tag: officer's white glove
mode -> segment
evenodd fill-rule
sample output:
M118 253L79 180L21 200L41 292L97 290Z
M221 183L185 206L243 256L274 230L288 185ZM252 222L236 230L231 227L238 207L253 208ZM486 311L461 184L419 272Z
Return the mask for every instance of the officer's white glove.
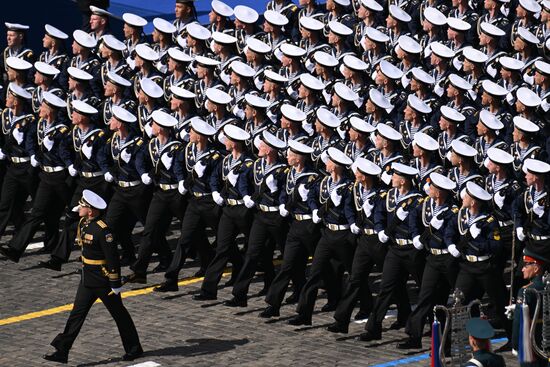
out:
M6 155L4 153L2 149L0 149L0 160L4 160L6 159Z
M401 207L399 207L396 212L397 217L402 221L404 221L407 217L409 213L409 212L405 210Z
M520 241L524 241L526 239L526 235L525 235L523 227L518 227L516 230L517 237Z
M277 183L273 175L271 174L269 174L266 178L265 180L266 184L269 189L271 193L275 193L277 190Z
M111 288L113 293L115 294L113 295L119 295L117 294L121 293L122 289L122 287L118 287L120 288Z
M43 140L43 144L45 148L49 151L51 150L54 144L54 141L49 138L49 136L46 136Z
M110 182L109 183L114 181L114 177L108 172L107 171L104 175L104 178L106 182Z
M511 305L505 306L505 314L509 320L512 320L513 318L516 305L517 304L513 304Z
M194 166L194 170L199 178L202 178L206 169L206 165L203 164L202 161L197 161Z
M443 219L439 219L437 218L439 217L435 216L431 219L430 224L434 229L439 230L443 224L444 222L444 220Z
M360 233L360 229L354 222L350 227L351 232L356 235Z
M90 159L92 154L92 150L93 148L91 145L85 144L81 147L82 154L83 153L87 159Z
M173 159L174 158L170 157L168 153L163 153L161 157L161 162L163 163L167 170L169 170L171 167Z
M37 167L39 166L39 162L36 159L35 155L33 155L30 157L31 161L30 159L31 164L33 167Z
M448 250L452 256L456 258L460 257L461 254L459 250L457 249L455 244L452 244L448 246Z
M340 194L339 196L336 189L335 189L331 191L330 197L335 206L339 206L341 201L342 196L341 198Z
M307 201L308 196L309 192L308 188L307 190L304 184L300 184L298 187L298 192L303 202Z
M247 195L243 197L243 199L244 203L247 208L253 208L255 206L255 202L252 200L250 196Z
M150 185L152 182L152 180L148 173L145 173L141 175L141 181L146 185Z
M363 203L362 208L367 218L371 216L374 206L375 205L371 204L370 200L367 200Z
M181 195L185 195L187 192L187 190L184 185L184 180L182 180L178 182L178 190Z
M413 243L414 247L418 250L422 250L424 246L420 240L420 236L418 235L413 238Z
M312 215L312 219L313 223L317 224L321 222L321 218L318 215L318 211L316 208L314 211L313 209Z
M212 197L214 201L217 205L222 206L223 204L223 199L220 194L219 192L215 191L213 192L212 193Z
M235 186L237 182L238 178L238 174L237 174L232 170L228 173L227 178L233 187L234 186Z
M390 238L386 235L384 230L379 232L378 233L378 237L380 242L382 243L386 243L389 239Z
M19 128L14 128L12 132L12 134L14 138L17 142L17 144L21 144L23 140L24 136L24 133L19 130Z
M320 158L323 163L326 163L328 160L329 159L327 151L326 150L322 152Z
M284 204L281 204L279 207L279 212L282 217L284 217L288 216L289 212L286 209Z
M73 164L72 163L69 167L68 165L68 171L71 176L74 177L78 174L78 171L75 169Z
M122 149L124 150L120 151L120 158L126 163L128 163L129 162L131 158L131 154L130 153L129 154L127 149Z
M541 219L544 214L544 207L542 206L537 202L535 202L533 206L533 212Z
M381 180L387 185L389 185L391 182L391 178L392 176L385 171L381 174Z
M469 229L471 235L473 239L477 238L481 232L481 230L477 225L475 222Z
M493 198L495 203L500 210L501 208L502 210L505 198L505 197L506 196L502 195L502 190L495 193Z

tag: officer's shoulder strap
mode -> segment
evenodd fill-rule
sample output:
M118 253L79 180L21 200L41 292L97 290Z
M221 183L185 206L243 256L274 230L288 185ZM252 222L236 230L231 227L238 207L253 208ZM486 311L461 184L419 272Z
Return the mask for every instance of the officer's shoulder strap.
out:
M96 222L98 226L104 229L107 228L107 224L102 220L99 220Z

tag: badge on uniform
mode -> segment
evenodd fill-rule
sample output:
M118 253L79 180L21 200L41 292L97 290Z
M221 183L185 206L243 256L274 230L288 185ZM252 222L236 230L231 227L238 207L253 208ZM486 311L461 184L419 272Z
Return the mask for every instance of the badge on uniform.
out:
M105 238L107 243L113 242L113 237L111 233L107 233L109 234L106 234Z

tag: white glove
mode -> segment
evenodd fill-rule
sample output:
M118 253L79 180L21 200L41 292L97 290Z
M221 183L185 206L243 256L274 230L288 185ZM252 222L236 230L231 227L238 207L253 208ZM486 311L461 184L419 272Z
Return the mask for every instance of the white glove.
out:
M23 141L24 135L25 134L18 129L19 128L14 128L12 132L12 134L14 138L17 142L19 145Z
M288 216L289 212L286 209L284 204L281 204L279 207L279 212L282 217L284 217Z
M330 197L335 206L339 206L341 201L342 196L341 198L340 194L339 196L336 189L335 189L331 191Z
M161 162L163 163L167 170L170 170L172 164L173 158L168 155L168 153L163 153L161 157Z
M505 197L505 196L501 194L501 191L499 191L495 193L493 198L495 203L499 209L502 209L504 203Z
M233 187L234 186L235 186L237 182L238 178L238 174L237 174L232 170L228 173L227 178Z
M541 219L544 214L544 207L538 204L538 202L535 202L533 206L533 212Z
M354 222L350 227L351 232L356 235L360 233L360 229Z
M524 241L526 238L523 227L518 227L516 230L517 237L520 241Z
M119 295L117 294L121 293L122 289L122 287L118 287L120 288L111 288L113 293L115 294L113 295Z
M382 243L386 243L389 239L390 238L386 235L384 230L378 233L379 242L380 241Z
M6 159L6 155L4 153L2 149L0 149L0 160L2 160Z
M104 174L104 178L106 182L112 182L114 181L114 177L108 172L107 172Z
M184 185L184 180L180 180L182 181L179 181L178 186L178 191L179 191L181 195L185 195L187 191L187 190Z
M32 166L34 167L38 167L39 166L39 162L36 160L35 155L33 155L30 157L31 161L30 161Z
M367 200L363 203L362 208L367 218L371 216L372 212L372 210L374 207L375 206L370 203L370 200Z
M267 186L270 190L271 193L275 193L277 190L277 183L273 175L271 174L270 174L266 177L265 181Z
M84 154L87 159L90 159L92 154L92 146L87 144L83 144L81 148L82 153Z
M124 150L120 151L120 158L126 163L128 163L129 162L131 158L131 154L129 153L128 153L127 149L122 149Z
M473 239L477 238L481 232L481 230L477 225L475 222L469 229L471 235Z
M313 209L312 215L312 219L313 223L317 224L321 222L321 218L318 215L318 211L316 208L314 211Z
M516 305L517 304L513 304L511 305L505 306L505 314L509 320L512 320L513 318Z
M203 164L202 161L197 161L194 166L194 170L199 178L202 178L206 169L206 165Z
M309 190L305 188L305 186L304 184L300 184L298 187L298 192L303 202L307 201L308 195L309 194Z
M420 236L418 235L413 238L413 243L414 247L418 250L422 250L424 246L420 240Z
M49 136L46 136L43 140L43 144L45 148L49 151L51 150L54 144L54 141L49 138Z
M389 185L391 182L391 175L384 171L381 175L381 180L387 185Z
M255 202L252 200L250 196L247 195L243 197L243 199L244 203L247 208L253 208L255 206Z
M452 256L456 258L460 257L461 254L456 247L456 245L454 244L452 244L448 246L448 250Z
M153 136L152 126L153 125L149 122L145 124L143 128L147 136L150 138Z
M396 212L397 217L402 221L404 221L407 217L409 213L410 212L406 211L401 207L399 207Z
M141 175L141 181L146 185L148 185L152 183L152 180L148 173L145 173Z
M222 206L224 201L219 192L215 191L213 192L212 193L212 197L214 201L217 205Z
M73 164L72 163L69 167L68 165L68 171L71 176L74 177L78 174L78 171L75 169Z
M442 219L438 219L437 216L435 216L431 219L430 224L434 229L439 230L443 224L444 222L444 220Z

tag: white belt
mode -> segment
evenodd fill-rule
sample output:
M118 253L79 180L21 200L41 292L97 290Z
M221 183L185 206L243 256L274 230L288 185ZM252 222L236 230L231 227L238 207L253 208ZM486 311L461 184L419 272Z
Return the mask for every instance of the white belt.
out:
M338 225L330 223L326 223L325 225L329 230L334 231L338 231L347 230L351 227L348 225Z
M235 206L244 204L244 200L228 199L226 201L228 205L233 206Z
M30 161L30 158L28 157L10 157L11 162L16 163L25 163Z
M65 169L65 167L59 166L54 167L48 166L42 166L42 170L47 173L59 172Z
M372 235L376 234L376 231L373 229L363 229L363 233L367 235Z
M409 239L396 239L395 242L398 246L404 246L408 245L413 244L413 241Z
M505 227L509 226L513 224L513 221L511 220L507 220L509 221L500 221L498 222L500 227Z
M119 186L124 188L138 186L142 182L138 180L135 181L118 181L118 184Z
M101 172L80 172L80 174L82 177L89 178L98 177L103 175L103 173Z
M206 196L210 196L213 194L209 193L205 193L193 192L193 195L198 198L204 197Z
M430 253L437 256L438 255L449 254L449 251L446 249L430 249Z
M308 220L312 219L312 215L310 214L294 214L293 216L295 220L300 221Z
M537 241L550 239L550 236L541 236L537 235L529 234L529 237L533 239L533 240L537 240Z
M279 208L274 206L269 206L261 204L260 203L259 207L262 212L275 212L279 210Z
M177 189L178 185L179 184L159 184L159 188L164 191L172 190Z
M482 256L466 255L465 257L468 262L480 262L488 260L492 257L490 256Z

